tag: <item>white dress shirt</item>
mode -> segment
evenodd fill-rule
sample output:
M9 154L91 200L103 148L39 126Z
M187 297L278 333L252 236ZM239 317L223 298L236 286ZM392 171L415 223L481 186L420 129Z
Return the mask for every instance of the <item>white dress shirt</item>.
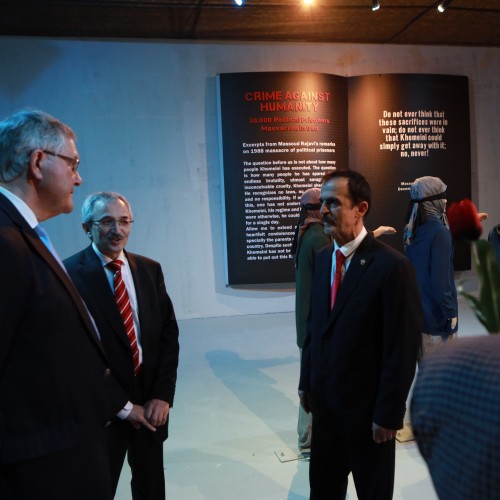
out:
M341 247L338 246L336 242L334 242L333 254L335 255L336 250L340 249L341 252L346 258L344 262L342 274L342 279L349 266L353 256L355 252L365 237L369 233L363 225L363 228L355 239L347 243ZM336 259L332 257L331 281L332 285L334 280L336 269Z

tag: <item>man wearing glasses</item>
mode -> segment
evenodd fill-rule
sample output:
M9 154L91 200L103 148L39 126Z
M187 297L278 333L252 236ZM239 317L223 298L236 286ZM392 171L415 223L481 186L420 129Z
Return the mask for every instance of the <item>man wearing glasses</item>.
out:
M126 453L132 473L131 487L134 500L163 500L165 496L163 457L163 442L167 437L168 415L174 399L179 348L177 324L172 303L167 293L160 264L150 259L125 251L133 221L131 206L125 197L116 192L101 192L89 195L82 206L82 226L91 241L91 245L64 261L67 270L86 303L98 327L105 350L109 357L113 373L128 395L129 401L109 428L109 455L113 493L115 493ZM146 423L132 425L124 419L136 422L129 414L136 412L144 412Z
M62 122L41 111L21 111L0 122L0 450L0 496L3 500L44 498L54 500L109 500L111 496L105 426L127 402L127 395L111 374L108 360L82 298L69 278L41 223L62 213L73 211L73 190L83 182L77 170L79 161L74 132Z

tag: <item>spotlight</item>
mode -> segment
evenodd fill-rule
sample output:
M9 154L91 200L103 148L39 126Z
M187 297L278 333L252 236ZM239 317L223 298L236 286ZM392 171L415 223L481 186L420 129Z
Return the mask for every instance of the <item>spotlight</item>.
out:
M379 0L372 0L372 11L375 11L379 9L380 7L380 5Z
M245 0L234 0L235 2L238 6L242 6L243 5L243 1Z
M453 0L444 0L438 5L437 10L442 13L448 8L452 1Z

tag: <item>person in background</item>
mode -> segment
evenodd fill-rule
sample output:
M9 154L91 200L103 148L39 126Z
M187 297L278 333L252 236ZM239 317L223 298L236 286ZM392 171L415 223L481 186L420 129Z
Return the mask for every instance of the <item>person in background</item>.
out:
M151 259L125 251L133 222L132 207L124 196L115 192L99 192L88 196L82 207L82 227L92 242L89 246L64 261L69 274L88 306L98 326L104 347L109 357L111 367L119 383L128 396L129 402L123 413L113 420L109 428L109 454L113 494L117 487L126 453L132 473L131 487L133 500L164 500L165 494L163 443L168 435L168 417L173 403L176 384L179 349L177 324L172 303L167 293L160 264ZM122 419L142 406L147 424L131 425Z
M2 321L0 340L0 493L2 500L28 500L39 499L62 500L108 500L112 499L107 454L105 425L126 404L127 396L113 377L97 332L81 297L66 272L58 255L41 223L63 213L70 213L73 209L73 190L83 183L79 171L79 155L75 144L76 134L66 125L43 111L28 110L17 112L0 123L0 317Z
M348 475L352 473L358 497L366 499L390 500L393 494L395 461L395 434L402 427L406 399L415 371L421 328L421 306L414 268L406 257L378 240L365 229L364 220L371 206L371 189L363 175L351 170L332 172L324 176L321 191L322 213L326 232L334 237L334 243L320 250L314 262L309 319L302 358L299 391L300 402L306 412L312 411L313 417L309 479L312 500L340 500L346 497Z
M462 338L446 344L428 355L419 366L410 406L413 432L421 454L426 462L437 494L440 499L500 499L500 334L486 336Z
M446 216L446 184L438 177L424 176L415 180L410 187L411 200L404 235L404 246L406 255L414 265L422 298L424 315L420 360L438 345L457 336L458 324L458 306L453 267L453 243Z
M500 266L500 224L498 224L491 229L488 236L488 239L491 243L495 252L496 259Z
M291 252L295 259L296 294L295 299L296 341L301 354L306 337L307 320L309 314L312 274L312 270L315 256L318 250L331 243L330 237L325 234L323 220L320 210L321 206L320 197L321 190L317 188L310 188L304 192L300 200L300 213ZM305 412L300 404L297 427L298 437L298 450L305 453L310 450L311 440L312 414Z

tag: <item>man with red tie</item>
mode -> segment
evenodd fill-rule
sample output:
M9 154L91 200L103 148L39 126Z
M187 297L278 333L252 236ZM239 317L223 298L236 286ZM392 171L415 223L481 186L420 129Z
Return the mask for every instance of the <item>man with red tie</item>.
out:
M133 500L161 500L165 498L165 486L163 460L163 443L168 434L168 416L173 403L176 381L179 349L177 324L172 303L167 293L160 264L148 258L125 251L133 221L131 205L123 195L113 192L101 192L89 195L82 206L82 225L92 245L63 261L69 274L85 301L98 327L104 348L109 357L113 373L129 397L129 402L109 427L109 455L113 491L115 493L126 454L132 473L131 487ZM148 424L134 426L125 420L127 413L142 409Z
M321 191L321 211L325 224L325 232L333 237L334 243L318 252L314 263L307 337L302 357L299 396L304 409L313 413L313 421L310 466L311 500L340 500L346 497L348 475L352 472L358 498L362 500L390 500L393 493L395 457L395 434L402 427L406 400L414 375L420 338L421 306L414 269L406 257L378 240L365 229L364 222L371 206L371 189L365 178L357 172L346 170L332 172L324 176Z

